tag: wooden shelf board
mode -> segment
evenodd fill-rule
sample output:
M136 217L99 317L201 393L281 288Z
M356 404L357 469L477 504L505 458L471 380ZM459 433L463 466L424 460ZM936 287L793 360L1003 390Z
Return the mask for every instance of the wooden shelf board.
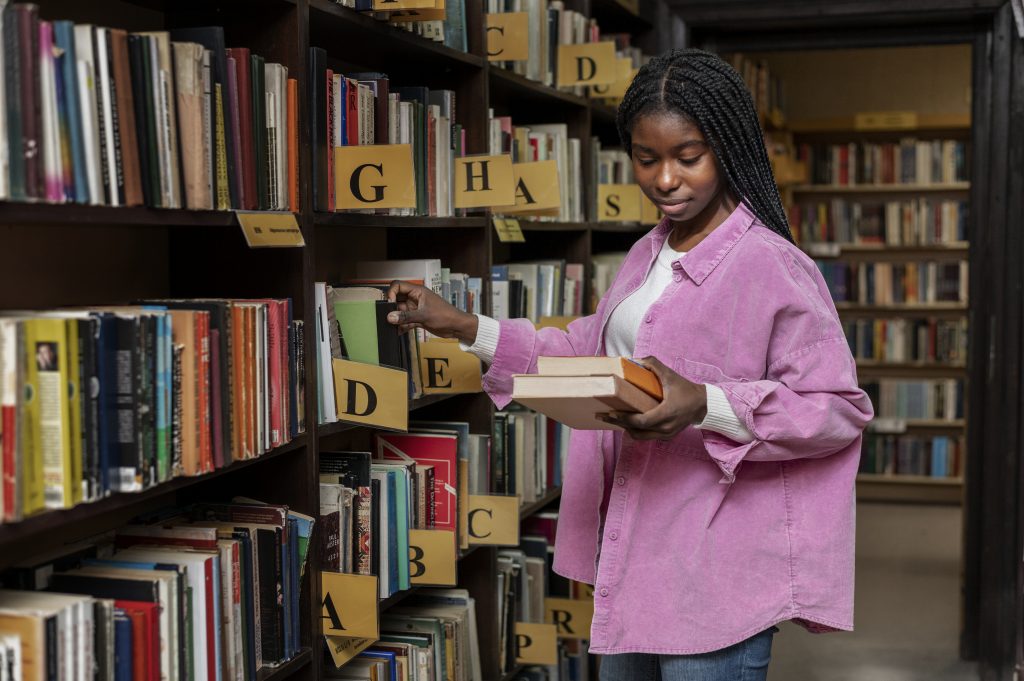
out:
M257 672L257 681L281 681L297 673L311 663L313 659L311 648L305 647L300 650L292 659L274 668L263 668Z
M92 206L76 204L63 204L0 202L0 225L31 226L82 226L169 227L239 228L234 212L229 211L198 211L178 209L162 209L139 207Z
M925 371L955 371L962 372L967 370L966 364L962 364L927 362L893 362L857 359L856 361L858 369L877 369L881 370L886 369L902 370Z
M115 512L122 515L151 506L157 501L182 490L300 450L308 444L304 433L294 440L254 459L239 461L204 475L175 478L144 491L135 493L118 493L95 502L80 504L70 509L45 511L18 522L0 525L0 545L35 537L57 527L67 527L95 520L106 514Z
M951 183L913 184L889 184L855 185L846 186L840 185L822 185L812 184L796 185L791 188L795 194L864 194L887 193L927 193L950 192L965 192L970 190L970 182L955 182Z
M883 474L860 473L857 477L857 482L864 482L888 484L901 484L951 486L961 486L963 483L963 477L954 477L942 478L918 475L896 474L891 475Z
M355 423L338 421L333 423L319 425L317 429L317 436L321 438L330 436L347 431L365 427L372 428L373 426ZM440 394L426 395L409 402L409 411L412 412L417 410L458 396L465 393L455 393L453 394Z
M810 133L820 133L847 132L856 134L889 133L896 132L912 136L915 132L928 133L939 130L954 130L969 131L971 127L970 114L920 114L918 118L918 125L913 129L871 130L856 130L853 117L839 117L835 118L800 121L790 121L789 129L795 134Z
M866 255L870 256L883 255L903 255L916 256L957 254L966 257L969 252L969 242L956 242L941 244L911 245L867 244L836 244L820 243L805 243L799 247L811 257L822 258L841 257L845 255Z
M498 681L511 681L517 677L525 668L525 665L516 665L516 666L504 674Z
M602 232L623 233L634 233L639 234L647 232L655 226L653 225L646 225L634 222L621 222L599 221L590 223L592 231Z
M520 507L520 519L526 519L539 511L554 501L560 498L561 494L561 487L550 490L538 500Z
M489 219L484 216L460 217L425 217L411 216L405 217L338 212L331 213L317 212L314 216L314 224L318 227L332 228L337 227L374 227L383 229L392 228L423 228L427 229L444 228L479 228L487 226Z
M530 103L579 107L588 107L589 103L586 98L569 93L530 79L503 68L493 67L489 69L491 93L499 98L514 98L520 105Z
M548 221L529 220L519 219L520 228L524 231L563 231L567 232L580 231L585 231L592 228L592 223L582 222L570 222Z
M379 610L382 611L386 610L396 605L417 592L421 588L417 586L413 586L409 589L399 591L387 598L379 600Z
M875 422L869 423L867 433L880 435L891 434L901 434L904 432L914 430L931 430L960 431L966 428L966 420L962 419L945 420L941 419L894 419L884 418L883 421L902 421L905 426L906 431L897 430L887 427L880 430L875 430L873 426Z
M310 0L310 45L327 49L329 57L344 58L345 53L360 55L360 59L376 65L381 71L389 72L395 66L414 64L418 66L456 67L478 69L485 67L485 61L482 57L450 48L439 43L395 27L329 0Z
M882 480L877 478L898 478L902 476L866 476L862 474L857 477L856 489L858 501L867 501L956 505L962 503L963 487L962 480L958 478L951 482L925 483L919 479L924 476L915 476L916 480Z
M967 305L963 303L900 304L874 305L866 305L844 302L835 303L837 311L842 314L858 314L878 316L891 313L912 314L926 314L951 313L966 314L968 310Z

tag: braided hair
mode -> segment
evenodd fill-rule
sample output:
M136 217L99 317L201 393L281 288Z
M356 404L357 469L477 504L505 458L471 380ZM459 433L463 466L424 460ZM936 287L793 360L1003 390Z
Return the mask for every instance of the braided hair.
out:
M767 153L758 117L750 94L740 75L717 55L697 49L679 49L655 58L641 68L626 93L617 111L616 125L626 153L632 156L632 130L637 119L644 115L665 112L681 115L696 125L709 143L726 175L730 188L752 211L765 226L792 242L792 237Z

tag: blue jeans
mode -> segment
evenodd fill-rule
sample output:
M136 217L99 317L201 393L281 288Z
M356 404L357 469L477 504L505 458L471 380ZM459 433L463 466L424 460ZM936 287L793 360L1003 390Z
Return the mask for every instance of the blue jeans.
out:
M773 637L778 628L772 627L739 643L724 649L696 655L670 655L635 653L604 655L600 657L600 681L766 681Z

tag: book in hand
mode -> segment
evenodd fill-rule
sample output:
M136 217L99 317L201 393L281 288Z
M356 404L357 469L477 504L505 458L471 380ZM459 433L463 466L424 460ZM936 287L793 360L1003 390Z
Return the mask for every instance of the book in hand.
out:
M624 368L633 362L619 358L543 358L545 370L557 372L520 375L513 376L513 400L573 428L584 430L618 430L619 428L600 419L598 415L613 411L640 413L654 408L660 401L633 382L637 381L653 392L653 387L644 375L651 372L642 368L638 378L633 370ZM578 359L597 360L603 359L610 360L607 368L585 364L571 374L568 367ZM538 371L542 365L538 360Z

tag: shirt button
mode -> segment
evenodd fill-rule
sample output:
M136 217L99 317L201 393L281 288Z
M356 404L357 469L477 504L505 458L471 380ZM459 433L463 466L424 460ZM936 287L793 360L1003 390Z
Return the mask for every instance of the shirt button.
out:
M653 321L653 316L651 315L647 315L646 320L645 318L646 323L652 323Z
M617 484L620 485L620 486L625 484L625 478L621 476L617 478Z
M609 536L610 539L614 541L615 540L617 540L618 536L617 532L611 532Z
M682 280L682 275L677 273L673 276L674 281L679 282Z
M609 594L609 590L606 588L602 588L599 593L603 597L607 597Z

